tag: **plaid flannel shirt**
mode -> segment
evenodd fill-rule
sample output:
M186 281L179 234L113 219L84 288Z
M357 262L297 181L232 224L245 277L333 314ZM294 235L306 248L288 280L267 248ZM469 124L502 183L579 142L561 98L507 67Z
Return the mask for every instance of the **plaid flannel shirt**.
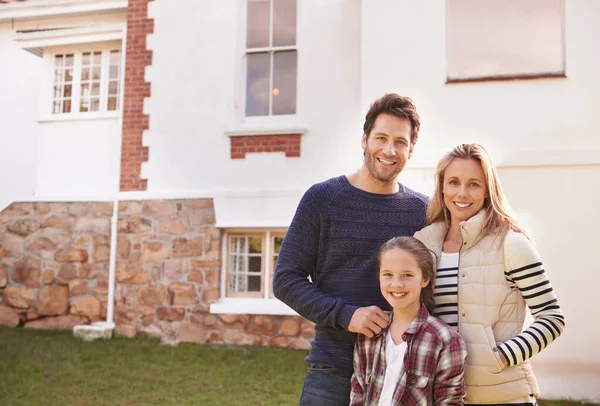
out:
M419 314L402 336L407 345L403 363L404 370L394 392L393 405L415 406L428 405L462 405L465 394L464 383L464 361L467 354L466 345L456 330L430 314L422 305ZM376 337L370 339L363 335L358 335L354 352L354 372L352 379L351 406L368 405L377 406L383 387L387 365L385 357L387 327Z

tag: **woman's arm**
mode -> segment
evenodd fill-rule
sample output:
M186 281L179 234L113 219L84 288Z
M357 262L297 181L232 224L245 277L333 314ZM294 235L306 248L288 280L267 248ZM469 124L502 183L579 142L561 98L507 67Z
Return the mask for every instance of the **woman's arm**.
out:
M517 287L521 293L535 320L527 329L511 339L499 345L498 348L508 366L517 365L530 358L545 348L562 334L565 324L558 301L551 284L545 272L543 264L539 255L531 242L522 234L509 231L504 243L505 275L507 282Z

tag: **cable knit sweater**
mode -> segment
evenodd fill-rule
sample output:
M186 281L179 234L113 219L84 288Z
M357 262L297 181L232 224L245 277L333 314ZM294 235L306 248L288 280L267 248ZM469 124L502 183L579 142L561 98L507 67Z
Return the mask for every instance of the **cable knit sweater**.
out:
M350 320L355 310L360 307L376 305L384 309L390 308L381 295L375 268L377 252L383 243L394 236L411 235L424 226L427 197L402 185L396 194L375 194L366 192L351 185L345 176L340 176L312 186L302 198L283 242L274 275L273 288L275 296L303 316L316 323L315 339L307 361L327 364L348 371L353 371L353 351L356 335L347 331Z

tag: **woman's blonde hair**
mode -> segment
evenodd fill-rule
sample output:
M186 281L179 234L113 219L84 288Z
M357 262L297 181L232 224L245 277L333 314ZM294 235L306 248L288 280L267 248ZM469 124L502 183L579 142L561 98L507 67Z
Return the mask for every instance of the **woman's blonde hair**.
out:
M482 167L485 178L488 197L485 198L483 209L486 213L485 220L482 231L483 235L496 234L504 234L510 229L523 234L529 238L527 231L512 215L508 202L503 192L497 172L486 150L480 144L461 144L443 156L438 164L435 179L435 191L427 210L427 223L444 222L448 228L450 224L450 212L444 203L443 190L445 172L450 163L457 159L471 159L477 161Z

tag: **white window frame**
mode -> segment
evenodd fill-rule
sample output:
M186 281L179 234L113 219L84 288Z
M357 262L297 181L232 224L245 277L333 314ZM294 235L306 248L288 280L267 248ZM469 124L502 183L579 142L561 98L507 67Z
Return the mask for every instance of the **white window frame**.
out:
M224 232L222 238L222 261L220 298L217 302L210 305L210 312L216 314L253 314L276 315L297 315L297 313L286 305L271 295L272 289L271 270L272 266L272 252L273 248L272 243L274 237L286 235L286 228L275 228L273 229L229 229ZM263 236L262 252L263 250L262 273L263 276L261 293L253 297L236 294L232 295L228 293L228 285L229 271L228 266L230 248L229 245L229 240L231 236L252 235L259 235Z
M238 52L236 75L237 79L235 85L236 99L234 119L234 124L224 132L226 136L285 134L303 134L308 130L301 124L300 93L301 89L300 52L301 46L300 25L300 10L301 0L297 0L296 31L296 45L289 47L274 47L256 48L252 50L296 50L297 56L296 91L296 114L259 116L245 116L247 71L246 57L247 53L246 41L247 37L247 0L238 0L240 12L238 22L240 29L238 37ZM269 22L272 26L272 17ZM269 35L272 36L272 28Z
M124 66L124 53L121 41L110 41L98 43L69 45L53 47L45 49L44 54L48 69L47 79L43 81L45 97L43 97L42 117L49 121L53 121L108 117L118 117L121 113L123 108ZM80 112L81 88L81 64L83 52L101 52L102 63L100 85L100 107L99 111ZM53 113L55 55L74 54L71 113ZM108 110L108 93L110 58L110 51L120 50L120 62L118 102L118 108L114 110Z

